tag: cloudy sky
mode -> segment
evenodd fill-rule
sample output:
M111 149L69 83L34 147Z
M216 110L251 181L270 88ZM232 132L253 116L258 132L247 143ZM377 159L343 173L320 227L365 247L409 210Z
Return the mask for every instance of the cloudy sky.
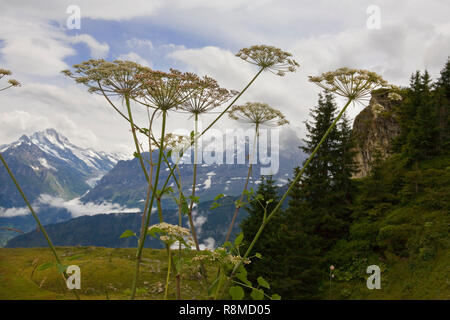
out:
M315 104L319 90L307 81L307 76L345 66L370 69L379 73L394 84L407 85L411 72L426 69L436 78L450 53L450 2L446 0L417 1L345 0L334 1L262 0L139 0L115 1L93 0L44 0L38 1L0 0L0 68L10 69L23 86L0 92L0 145L11 142L22 135L53 127L78 145L106 151L131 152L133 146L128 126L107 104L100 96L88 94L85 88L64 77L60 71L89 58L128 59L163 71L171 67L214 77L226 88L241 90L256 72L255 68L233 55L241 48L257 44L274 45L292 53L301 66L299 70L282 78L269 73L263 74L238 102L257 101L266 102L283 111L291 122L289 134L295 133L302 138L309 108ZM66 12L70 5L77 5L81 14L81 29L69 29L66 23L71 14ZM190 129L182 115L171 115L169 129L185 128ZM368 20L373 22L374 4L379 10L379 28L368 28ZM141 107L135 106L136 117L141 124L145 123L146 113ZM234 125L228 120L221 122L222 129ZM362 107L349 111L352 118Z

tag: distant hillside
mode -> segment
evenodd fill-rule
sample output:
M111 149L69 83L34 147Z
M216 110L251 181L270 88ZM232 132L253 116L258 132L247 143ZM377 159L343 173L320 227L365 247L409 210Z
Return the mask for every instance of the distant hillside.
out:
M74 246L78 245L87 246L122 247L137 247L137 238L118 239L125 230L132 230L138 234L140 228L142 215L138 213L122 213L120 214L100 214L92 216L83 216L59 223L50 224L45 227L54 244L58 246ZM209 209L214 201L210 201L201 203L193 215L200 242L206 242L206 244L222 243L233 214L234 204L235 198L225 197L218 202L222 205L213 210ZM34 230L9 240L5 247L38 247L47 245L44 237L40 232L35 229ZM178 224L177 210L164 210L164 217L166 223ZM147 243L148 247L158 248L162 248L162 244L157 240L148 238ZM235 233L239 232L239 223L247 214L245 210L241 210L234 229ZM154 212L151 217L151 224L158 223L158 215ZM186 227L189 224L185 216L183 223ZM32 216L27 223L32 224Z
M84 202L91 202L98 203L106 200L130 207L141 206L146 196L147 184L137 158L131 160L121 161L100 180L93 189L80 199ZM236 159L238 155L235 151L233 164L209 164L203 163L198 165L196 196L200 197L201 201L208 201L213 199L217 194L221 193L231 196L235 196L241 194L248 170L248 160L243 164L238 164ZM292 132L286 131L285 141L279 153L279 159L278 170L273 176L279 186L285 185L292 174L293 168L301 164L305 160L305 155L298 147L302 142ZM180 164L179 168L182 176L182 184L185 195L189 195L192 189L193 165L189 164ZM256 189L260 181L261 168L268 168L271 164L265 165L259 161L253 167L251 180L248 185ZM169 170L165 164L161 168L160 185L162 185L168 176ZM171 200L164 203L165 208L174 206L174 202ZM153 155L153 159L157 159L158 153L156 150ZM148 159L150 153L144 153L143 158ZM248 156L248 144L246 144L246 153ZM174 186L173 179L169 184Z

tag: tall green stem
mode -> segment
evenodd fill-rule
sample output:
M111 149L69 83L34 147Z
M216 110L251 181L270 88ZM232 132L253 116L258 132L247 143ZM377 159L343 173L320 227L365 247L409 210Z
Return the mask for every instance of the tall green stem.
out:
M238 203L236 206L236 208L231 222L224 242L226 243L229 239L237 217L240 208L246 191L247 189L249 180L252 173L252 164L254 155L256 151L257 139L259 133L258 128L258 124L256 124L254 141L253 144L253 149L251 154L249 158L249 167L245 184Z
M134 124L130 105L130 101L128 96L125 96L125 99L129 118L130 126L131 124L131 129L135 146L136 150L140 163L141 166L145 176L146 180L149 181L149 177L140 151L139 142L137 138L135 125Z
M152 207L155 199L161 167L163 150L164 146L164 141L166 122L166 118L167 116L166 111L162 110L162 119L161 138L158 159L157 167L156 169L154 186L146 218L145 225L143 232L140 236L137 252L136 259L135 272L132 287L131 294L132 301L135 297L136 290L139 273L139 267L143 249L147 233L150 220Z
M17 189L28 207L34 218L40 230L44 236L53 254L58 265L62 265L61 261L52 242L40 220L31 205L19 184L9 167L1 153L0 154L0 159L6 169ZM63 275L66 280L68 277L67 273L64 270ZM78 300L80 299L77 293L73 291L74 294Z
M232 278L238 269L242 264L242 260L246 259L249 255L254 246L262 233L265 227L268 223L278 211L285 200L291 191L295 184L297 184L304 172L306 168L314 157L317 152L322 144L327 138L329 134L334 128L344 113L347 108L353 100L349 99L348 101L331 125L326 132L303 166L302 168L295 178L291 183L289 187L280 200L276 206L263 222L249 246L241 261L236 264L224 288L225 291Z
M192 217L192 213L196 188L197 167L198 155L198 141L195 137L197 136L198 132L198 114L195 114L195 121L194 136L195 141L194 148L194 153L193 176L193 181L191 199L189 208L188 213L189 222L193 238L196 248L197 251L200 251L200 249L196 232Z
M200 251L199 243L194 223L193 224L192 213L194 202L196 186L197 169L198 155L198 139L196 138L198 134L198 114L195 114L194 138L194 153L193 176L193 181L191 199L190 206L188 212L188 218L191 231L192 235L197 251ZM207 276L206 269L203 263L200 263L201 273L206 286L207 286Z
M169 249L168 256L169 254L168 263L168 268L166 280L165 291L164 299L167 300L168 298L168 292L170 276L171 268L171 251L169 247L168 251Z

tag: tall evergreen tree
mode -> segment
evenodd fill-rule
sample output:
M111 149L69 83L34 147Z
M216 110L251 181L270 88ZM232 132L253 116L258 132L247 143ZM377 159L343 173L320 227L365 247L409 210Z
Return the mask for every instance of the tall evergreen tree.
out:
M303 290L303 296L314 298L320 294L319 288L328 275L326 253L336 241L346 236L350 218L350 211L349 207L352 201L351 193L353 189L353 184L351 177L355 170L353 143L350 127L347 119L345 116L337 127L332 131L306 169L304 178L293 188L283 226L287 229L283 232L288 242L283 246L289 248L297 246L298 250L292 255L290 264L297 265L297 274L290 275ZM336 116L336 107L333 96L326 92L319 96L318 104L311 112L312 121L306 123L307 133L304 146L300 147L308 154L312 152ZM294 174L298 173L299 168L296 168Z
M406 154L411 163L425 159L429 156L435 154L437 132L435 111L431 89L431 80L428 72L425 71L413 88L415 95L419 97L416 100L416 110L414 118L411 119L411 124L406 143Z
M437 148L439 153L448 153L450 149L450 59L449 57L444 67L441 71L441 75L435 85L436 90L435 99L436 106L437 128L438 141Z

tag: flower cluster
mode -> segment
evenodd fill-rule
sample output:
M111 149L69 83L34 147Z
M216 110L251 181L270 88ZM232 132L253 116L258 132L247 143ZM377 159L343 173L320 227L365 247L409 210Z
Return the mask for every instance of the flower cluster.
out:
M0 91L7 89L11 87L20 86L20 84L17 80L13 79L8 79L8 84L10 84L3 88L0 88ZM1 79L6 76L8 76L12 74L11 71L4 69L0 68L0 79Z
M240 49L236 56L250 63L258 66L262 69L268 70L275 74L280 76L284 76L288 72L295 72L297 67L299 67L299 65L296 61L291 58L292 54L281 50L281 49L272 46L262 45L256 45L249 48Z
M220 87L215 79L207 76L202 77L204 78L198 79L197 84L194 88L187 100L181 104L180 109L195 115L205 113L221 105L226 102L231 98L238 93L237 91L225 89Z
M133 97L140 89L142 85L140 81L136 78L136 75L150 69L133 62L129 61L116 60L112 62L105 61L104 59L91 59L80 64L74 65L74 72L67 70L62 71L62 73L74 79L77 83L81 83L85 85L89 88L89 92L114 96L115 95Z
M165 72L148 69L137 75L137 79L142 83L143 89L136 98L143 104L149 107L155 108L162 111L167 111L173 108L177 108L185 102L193 93L198 88L200 80L198 76L192 73L183 73L174 69L170 69L170 72Z
M190 230L186 228L176 225L169 224L164 222L151 226L148 230L148 233L152 236L156 237L157 234L159 234L159 239L164 242L170 245L178 241L187 247L192 247L192 239L190 235Z
M340 68L334 71L324 73L319 76L310 76L309 80L324 89L355 102L368 99L371 92L376 89L385 88L393 88L381 76L374 72L366 70L344 68Z
M193 256L192 261L197 262L207 262L218 263L222 265L226 264L230 264L234 266L241 262L245 264L250 264L250 259L244 259L240 256L233 255L229 253L225 247L219 247L213 250L206 249L200 252L194 257Z
M290 123L281 112L271 107L267 103L247 102L245 105L235 106L232 107L229 112L229 117L232 119L254 124L258 126L261 125L275 125L280 126Z
M389 92L388 95L388 99L392 100L393 101L402 101L402 96L394 92Z

